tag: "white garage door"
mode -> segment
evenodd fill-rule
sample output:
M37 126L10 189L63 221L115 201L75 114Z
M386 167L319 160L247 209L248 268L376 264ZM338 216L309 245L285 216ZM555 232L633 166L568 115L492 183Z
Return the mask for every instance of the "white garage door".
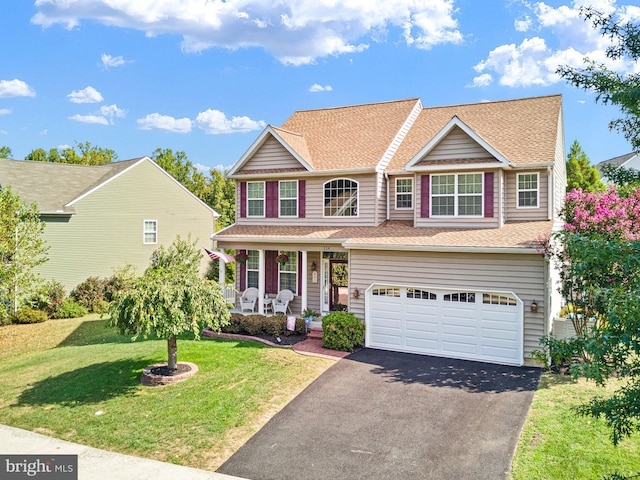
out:
M367 292L366 319L367 326L366 339L367 347L464 359L470 359L502 364L523 365L523 305L521 300L511 293L444 289L422 287L373 285Z

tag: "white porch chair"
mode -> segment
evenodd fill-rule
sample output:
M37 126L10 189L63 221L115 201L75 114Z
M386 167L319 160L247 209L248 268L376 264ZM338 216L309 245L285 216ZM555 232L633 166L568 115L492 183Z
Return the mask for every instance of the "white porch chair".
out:
M241 313L245 311L245 310L249 310L254 313L257 301L259 294L258 288L250 287L245 290L240 298Z
M285 289L280 291L276 297L273 302L273 308L274 314L281 313L286 314L288 309L290 313L289 302L293 300L295 296L291 290Z
M234 305L236 304L236 296L238 292L237 291L234 284L225 284L222 288L226 302L229 304Z

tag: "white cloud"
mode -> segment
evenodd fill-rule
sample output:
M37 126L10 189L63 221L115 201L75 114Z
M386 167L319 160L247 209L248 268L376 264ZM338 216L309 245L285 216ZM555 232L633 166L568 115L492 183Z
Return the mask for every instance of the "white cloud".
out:
M258 47L264 49L283 63L296 65L312 63L318 58L362 51L372 42L404 40L406 44L419 48L430 48L438 44L459 43L464 39L455 16L457 12L453 0L270 0L232 0L224 1L192 0L135 1L125 0L37 0L35 4L37 11L31 22L46 27L61 23L71 30L85 20L94 21L107 25L140 30L148 35L177 34L182 36L183 51L196 52L213 47L231 49Z
M11 113L11 109L3 108L1 109L0 110L0 115L7 115Z
M72 103L97 103L103 100L101 93L91 86L87 86L85 89L81 90L73 91L69 94L67 96Z
M192 128L192 121L188 118L183 118L177 119L173 117L157 113L147 114L144 118L137 119L137 123L141 129L146 130L158 129L176 133L189 133Z
M36 95L35 90L22 80L14 79L12 80L0 80L0 98L16 97L29 96L33 97Z
M125 64L125 59L121 56L117 56L115 57L111 55L103 53L101 56L101 65L103 69L108 69L113 67L117 67L121 66Z
M574 0L571 6L563 5L556 8L548 5L544 2L524 3L531 11L524 21L515 21L514 28L522 33L534 29L538 35L521 40L519 44L513 43L498 46L488 53L487 58L475 65L474 70L481 75L474 78L472 86L486 86L492 82L494 77L502 85L511 87L546 86L561 81L561 77L555 73L558 67L565 65L576 67L583 66L585 57L604 64L609 68L621 73L628 73L640 68L640 64L620 60L612 61L606 57L606 49L610 44L609 38L602 36L598 30L593 28L591 22L583 20L579 14L580 7L588 4L605 13L616 13L631 17L636 14L635 7L616 7L616 0Z
M84 115L76 114L67 118L79 122L83 123L92 124L109 125L108 120L104 116L98 115L88 114L90 115Z
M226 134L248 132L263 129L267 124L263 121L255 121L246 116L228 118L224 113L218 110L209 109L198 114L195 121L197 126L208 134Z
M332 91L333 89L331 85L322 86L322 85L315 83L317 84L313 84L309 89L309 92L319 92Z
M106 118L107 118L110 124L113 124L113 118L124 118L126 115L126 110L118 108L116 104L111 105L103 105L100 109L100 113Z

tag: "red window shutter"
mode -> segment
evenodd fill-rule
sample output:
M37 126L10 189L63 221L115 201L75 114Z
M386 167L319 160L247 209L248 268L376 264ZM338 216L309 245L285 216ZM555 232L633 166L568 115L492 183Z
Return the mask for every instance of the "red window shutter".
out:
M306 180L298 180L298 218L305 218L306 212Z
M244 219L247 215L247 186L246 182L240 182L240 217Z
M246 262L244 263L238 263L238 274L240 277L240 291L243 292L247 288L246 285ZM246 250L240 250L238 253L247 254ZM241 183L245 184L245 181Z
M278 251L271 251L267 250L265 253L265 293L272 294L278 294L278 265L276 261L276 258L278 254Z
M279 198L278 189L278 181L270 181L266 183L266 218L278 218L278 196Z
M430 190L429 175L427 174L425 175L421 175L421 210L420 214L421 218L429 218L430 202Z
M494 215L494 172L485 172L484 177L484 218L492 218Z

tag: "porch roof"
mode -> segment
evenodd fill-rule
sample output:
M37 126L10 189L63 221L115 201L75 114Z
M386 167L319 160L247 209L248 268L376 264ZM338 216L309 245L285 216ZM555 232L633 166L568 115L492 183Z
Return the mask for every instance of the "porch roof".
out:
M378 226L284 226L272 225L268 226L234 225L213 235L213 239L224 243L226 248L233 248L232 243L266 243L270 244L287 243L307 244L311 243L334 244L340 245L348 249L434 250L449 251L461 250L504 251L520 251L524 253L536 253L539 237L552 232L554 224L553 220L545 221L508 222L501 228L446 228L414 227L411 221L387 221Z

